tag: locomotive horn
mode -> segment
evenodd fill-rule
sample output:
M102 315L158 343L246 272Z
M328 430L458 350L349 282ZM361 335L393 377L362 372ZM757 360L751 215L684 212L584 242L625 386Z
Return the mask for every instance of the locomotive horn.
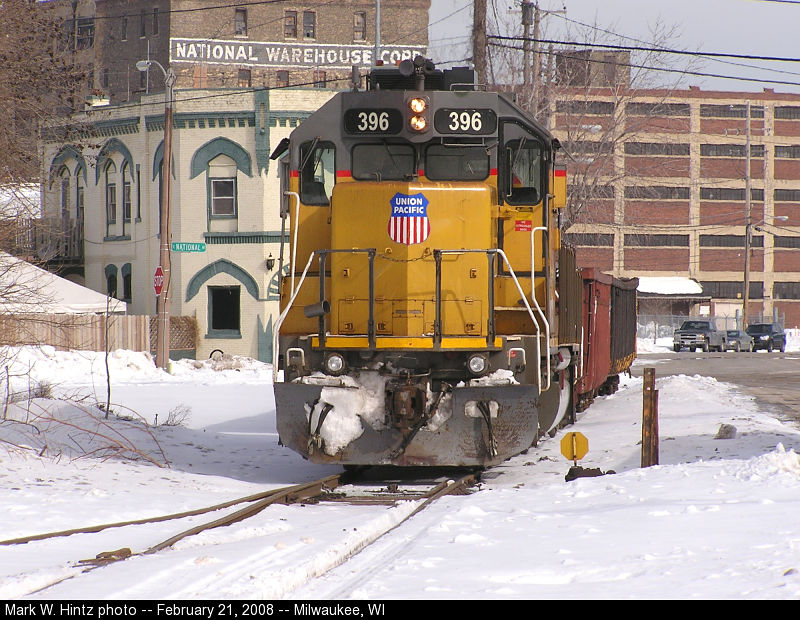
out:
M308 318L313 318L322 316L330 312L330 303L326 300L310 305L304 306L304 315Z

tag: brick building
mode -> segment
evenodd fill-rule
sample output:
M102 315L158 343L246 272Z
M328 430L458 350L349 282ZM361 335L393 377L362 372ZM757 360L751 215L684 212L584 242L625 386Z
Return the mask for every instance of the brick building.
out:
M42 202L45 214L80 223L84 239L83 283L126 301L130 314L156 314L153 274L159 263L160 192L164 126L163 74L156 68L141 74L134 65L149 56L177 73L173 124L172 245L171 315L194 316L198 327L196 357L205 358L215 349L271 361L272 323L278 308L278 257L283 225L279 213L280 182L277 163L269 160L270 152L300 123L338 91L350 87L351 63L366 67L372 62L375 2L322 2L242 3L236 7L194 0L123 2L116 0L97 0L93 49L95 81L112 104L91 107L74 119L83 134L67 141L58 127L43 132ZM382 1L381 54L388 60L426 51L429 0Z
M784 315L787 328L800 324L800 95L775 93L771 88L760 92L717 92L692 88L676 91L582 88L561 92L550 110L553 129L575 160L566 159L569 177L583 179L592 189L583 194L575 186L567 237L577 246L579 261L619 276L683 276L698 280L712 300L712 314L734 316L741 312L744 292L745 234L749 224L752 231L748 315ZM750 148L748 180L747 144Z

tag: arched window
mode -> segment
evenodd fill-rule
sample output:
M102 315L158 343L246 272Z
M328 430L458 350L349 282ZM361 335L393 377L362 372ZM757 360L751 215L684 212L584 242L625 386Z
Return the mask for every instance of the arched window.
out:
M107 234L109 225L116 224L117 218L117 201L116 166L112 160L109 160L105 167L104 173L105 175L105 196L106 212Z
M117 298L117 283L118 281L117 276L118 270L116 265L110 264L105 267L106 287L107 295L111 297Z
M127 223L131 222L132 212L132 183L131 168L127 160L122 167L122 211L123 221Z
M62 221L68 221L70 214L71 197L70 190L70 174L69 170L66 166L62 166L59 171L58 175L60 192L60 208Z
M210 195L210 217L237 217L237 165L235 161L226 155L222 154L209 161L208 166L208 171Z
M123 282L123 294L122 301L128 303L132 302L132 267L130 263L125 263L122 267L121 271Z

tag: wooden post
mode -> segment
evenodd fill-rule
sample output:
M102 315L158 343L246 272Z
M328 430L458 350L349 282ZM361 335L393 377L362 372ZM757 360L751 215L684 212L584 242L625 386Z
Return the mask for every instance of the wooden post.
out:
M658 406L658 392L655 388L655 368L649 367L644 369L643 396L642 445L641 458L641 468L659 464Z

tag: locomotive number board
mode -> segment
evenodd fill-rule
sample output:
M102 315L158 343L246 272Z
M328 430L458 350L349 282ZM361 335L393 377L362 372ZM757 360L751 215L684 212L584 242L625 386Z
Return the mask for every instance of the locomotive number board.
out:
M496 133L497 127L497 115L492 109L465 109L441 108L435 111L434 120L434 127L438 133L447 134L456 134L487 135Z
M402 114L399 110L391 108L355 108L344 111L344 128L346 133L353 134L386 134L393 135L401 132L403 124Z

